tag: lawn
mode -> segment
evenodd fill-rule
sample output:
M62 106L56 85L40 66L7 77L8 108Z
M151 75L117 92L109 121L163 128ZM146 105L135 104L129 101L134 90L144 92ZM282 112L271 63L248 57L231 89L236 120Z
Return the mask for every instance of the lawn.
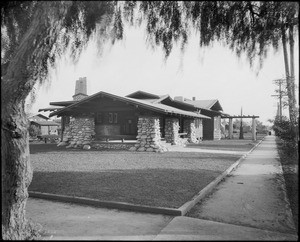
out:
M248 133L244 133L244 139L240 140L237 136L237 134L234 134L234 139L230 139L212 140L205 140L203 141L199 144L188 144L188 147L195 148L223 150L238 151L247 151L249 150L256 144L265 137L265 135L259 134L257 136L257 140L255 141L252 140L252 136Z
M119 151L100 151L70 150L62 149L52 144L31 144L30 149L31 153L30 157L34 171L33 179L28 191L33 191L74 196L91 198L109 201L124 202L143 205L174 208L178 208L188 201L201 190L218 176L237 160L242 155L232 154L198 153L196 152L176 152L154 153ZM246 147L249 151L254 145Z

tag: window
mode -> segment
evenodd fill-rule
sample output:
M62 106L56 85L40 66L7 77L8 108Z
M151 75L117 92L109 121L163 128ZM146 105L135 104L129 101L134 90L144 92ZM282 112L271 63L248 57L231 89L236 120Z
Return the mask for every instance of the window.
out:
M109 113L109 123L113 123L113 113Z
M117 123L118 121L118 114L116 113L114 113L114 123Z
M102 114L102 113L97 113L96 120L97 123L102 123L103 122L102 119L103 121Z

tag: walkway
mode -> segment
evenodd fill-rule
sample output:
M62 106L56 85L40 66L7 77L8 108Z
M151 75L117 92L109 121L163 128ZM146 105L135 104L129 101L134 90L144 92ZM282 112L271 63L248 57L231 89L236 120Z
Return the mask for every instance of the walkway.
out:
M36 199L29 199L27 206L27 216L39 222L48 229L49 235L44 238L57 240L61 239L134 240L293 240L297 241L297 237L285 193L281 166L278 160L274 136L267 136L263 142L245 159L235 171L216 187L212 194L199 204L195 206L191 212L196 218L183 216L177 217L122 211L113 209L95 208Z
M295 234L295 228L285 192L285 186L280 163L277 157L276 145L274 136L266 136L263 142L251 153L246 158L235 171L216 187L212 194L194 207L189 216L201 218L200 222L193 218L176 218L163 230L157 238L160 239L180 239L177 235L172 233L172 231L182 231L182 239L187 239L186 235L192 236L191 238L203 240L214 239L227 239L231 240L256 239L284 239L289 240L296 239L291 234ZM186 226L186 224L194 224L194 226ZM207 220L215 222L208 223Z

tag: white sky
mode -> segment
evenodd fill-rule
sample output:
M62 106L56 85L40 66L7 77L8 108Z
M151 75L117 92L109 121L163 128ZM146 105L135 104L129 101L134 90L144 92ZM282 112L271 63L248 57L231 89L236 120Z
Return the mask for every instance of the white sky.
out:
M31 112L37 113L39 108L49 107L49 102L71 100L75 90L75 81L81 77L87 77L87 91L89 95L102 91L122 96L140 90L160 95L168 94L173 98L177 96L183 96L187 98L206 99L218 99L224 112L232 115L240 114L242 106L244 115L256 115L260 116L259 120L266 124L269 118L275 118L277 107L277 99L271 96L276 88L272 81L284 77L284 63L281 48L276 54L271 50L260 72L256 75L255 66L252 70L245 58L238 59L232 51L217 44L210 48L200 49L197 37L191 38L182 59L179 48L174 48L168 60L164 63L163 52L158 48L156 52L146 45L144 30L132 28L125 28L125 38L121 41L112 46L106 45L103 54L99 57L96 53L95 43L91 43L76 65L66 60L62 60L55 72L51 77L51 82L37 89L36 102L32 105ZM299 83L299 54L298 39L295 44L295 67L296 85ZM46 116L50 112L40 112ZM283 114L288 115L287 108ZM298 101L298 90L296 92Z

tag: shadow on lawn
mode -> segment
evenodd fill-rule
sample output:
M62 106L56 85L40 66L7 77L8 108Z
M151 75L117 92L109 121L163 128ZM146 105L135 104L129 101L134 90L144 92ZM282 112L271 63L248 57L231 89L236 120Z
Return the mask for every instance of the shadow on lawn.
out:
M57 151L62 152L79 151L86 151L82 149L68 149L65 147L58 147L57 144L46 144L43 143L39 144L29 144L30 154L42 153L49 152L53 152Z
M134 170L114 170L99 172L34 172L32 182L28 190L55 194L92 198L107 201L124 202L143 205L173 208L178 208L188 201L207 185L217 177L221 172L206 170L186 170L164 169L140 169Z

